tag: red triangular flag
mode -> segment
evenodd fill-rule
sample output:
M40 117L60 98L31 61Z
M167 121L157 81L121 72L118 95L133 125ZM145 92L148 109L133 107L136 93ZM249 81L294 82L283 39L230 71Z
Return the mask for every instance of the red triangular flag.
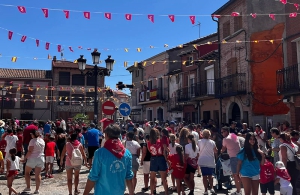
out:
M46 8L42 8L42 10L44 14L45 18L48 18L48 11L50 11Z
M273 20L275 20L275 14L269 14L269 17Z
M295 13L290 13L289 16L290 18L294 18L297 17L297 12L293 12Z
M25 41L27 37L28 36L23 35L21 38L21 42L25 42Z
M36 43L37 47L39 47L39 43L40 41L36 39Z
M221 19L221 15L217 15L213 14L212 17L215 17L219 19L220 17Z
M237 12L233 12L232 11L231 16L235 17L240 15L241 14Z
M297 4L295 3L294 5L297 10L299 10L299 4Z
M58 52L61 52L61 45L57 45L57 48Z
M70 18L69 17L69 13L71 13L67 10L62 11L64 12L66 19Z
M169 15L170 20L173 22L175 21L175 15Z
M69 46L69 50L72 52L74 52L71 46Z
M83 49L83 47L82 46L78 46L78 49Z
M287 4L287 0L280 0L281 3L286 4Z
M50 44L49 42L46 42L45 48L47 49L45 50L49 50Z
M12 31L8 31L8 39L11 40L13 35L13 32Z
M256 18L258 16L256 15L258 14L254 13L249 14L253 17L251 18Z
M90 12L82 12L84 13L84 17L87 19L90 19Z
M148 19L153 23L154 23L154 15L150 14L152 15L148 15Z
M26 13L26 8L23 6L17 6L19 11L22 13Z
M195 24L195 16L190 16L191 23L194 24Z
M109 19L110 21L111 17L111 13L104 13L105 18Z
M132 18L132 14L125 14L126 21L127 20L131 20Z

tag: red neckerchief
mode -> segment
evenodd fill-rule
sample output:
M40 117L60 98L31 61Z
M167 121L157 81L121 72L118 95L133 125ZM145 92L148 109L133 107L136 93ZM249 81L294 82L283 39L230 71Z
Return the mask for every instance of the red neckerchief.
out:
M148 127L149 126L149 122L148 122L144 124L146 125L144 126Z
M105 148L110 151L113 155L120 159L124 156L125 152L125 148L122 143L119 139L110 139L105 142L104 147Z
M8 135L12 136L15 134L11 133Z
M256 129L255 133L256 131L257 136L260 136L261 133L262 135L263 131L261 128L258 132Z
M288 181L292 180L291 179L291 178L289 174L286 169L276 169L276 175Z
M296 138L291 138L291 140L293 143L297 143L298 139Z
M294 146L290 140L290 142L286 141L282 142L285 143L289 145L293 148L294 148Z

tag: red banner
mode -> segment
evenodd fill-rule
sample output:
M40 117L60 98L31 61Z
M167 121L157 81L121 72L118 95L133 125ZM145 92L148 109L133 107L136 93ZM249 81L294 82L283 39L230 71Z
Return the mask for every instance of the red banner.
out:
M48 17L49 10L46 8L42 8L42 10L44 14L45 18L49 18Z
M175 21L175 15L169 15L170 20L173 22Z
M37 38L36 40L36 46L39 47L39 42L40 42Z
M61 52L61 45L57 45L57 48L58 52Z
M21 42L25 42L25 41L27 37L28 36L23 35L21 39Z
M70 18L69 17L69 11L67 10L62 11L64 12L66 19Z
M148 19L153 23L154 23L154 15L150 14L152 15L148 15Z
M8 39L11 40L13 35L13 32L12 31L8 31Z
M191 23L194 24L195 24L195 16L190 16Z
M18 10L22 13L26 13L26 8L23 6L18 6Z
M105 18L106 18L110 20L112 16L111 13L106 13L104 14Z
M46 42L45 47L46 50L49 50L50 44L49 42Z
M90 12L84 12L84 16L86 19L90 19Z
M72 52L74 52L71 46L69 46L69 50Z
M132 15L130 14L125 14L126 21L127 20L131 20L132 19Z

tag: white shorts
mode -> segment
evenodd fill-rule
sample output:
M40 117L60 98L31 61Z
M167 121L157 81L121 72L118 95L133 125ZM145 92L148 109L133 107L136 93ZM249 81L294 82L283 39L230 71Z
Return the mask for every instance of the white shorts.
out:
M241 175L241 177L246 177L251 179L252 180L260 180L260 175L252 176L253 177L245 176Z
M293 188L291 184L289 186L285 187L280 187L280 194L283 195L292 195L293 193Z
M46 156L46 163L50 163L50 164L54 163L54 157L50 156Z
M143 174L149 174L150 172L150 161L143 161Z
M45 160L44 156L40 156L42 157L35 158L31 158L27 159L27 161L26 166L31 167L29 168L33 168L32 169L37 167L38 168L43 168L44 166Z

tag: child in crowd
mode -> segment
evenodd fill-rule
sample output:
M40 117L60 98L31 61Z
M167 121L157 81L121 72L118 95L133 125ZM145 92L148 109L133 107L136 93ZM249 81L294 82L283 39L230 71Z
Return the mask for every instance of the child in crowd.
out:
M275 178L275 174L274 165L270 162L270 158L268 157L262 159L260 167L260 187L262 195L266 195L267 191L272 195L276 194L275 193L274 182Z
M177 187L177 193L180 195L185 195L184 188L182 184L182 182L185 176L185 172L186 170L187 164L185 161L183 148L181 145L177 145L176 148L176 154L170 155L168 157L169 163L171 164L171 168L170 173L172 170L172 176L175 178Z
M17 151L17 149L15 148L13 148L9 150L9 156L6 160L6 167L7 173L6 171L7 181L7 186L9 189L9 195L11 195L13 191L13 193L18 194L18 193L12 186L15 176L19 175L18 174L19 166L20 161L23 162L17 155L16 157Z
M48 178L53 178L53 174L52 176L53 170L54 156L57 146L56 148L55 138L52 134L49 138L49 140L46 145L45 149L46 161L45 174L45 178L50 177ZM56 151L58 152L58 156L60 155L59 152L60 151Z
M290 182L291 180L291 178L286 168L285 167L284 163L281 161L277 161L275 165L276 169L276 173L277 177L276 176L275 184L280 183L280 194L283 195L292 195L293 193L293 188Z
M16 148L17 140L18 142L18 138L15 134L14 136L12 129L8 129L7 132L7 134L5 138L4 138L6 141L7 145L5 149L6 155L5 154L5 159L10 156L9 154L9 150L15 148Z
M170 138L170 142L169 147L168 147L170 152L168 153L171 155L173 155L177 153L176 151L176 147L180 144L176 143L176 136L174 134L170 134L169 136ZM172 183L173 185L172 190L176 190L175 179L173 175L171 173L171 177Z
M17 148L17 156L21 158L22 157L23 149L23 130L21 128L17 128L17 135L18 139L16 147L17 146L16 150Z

